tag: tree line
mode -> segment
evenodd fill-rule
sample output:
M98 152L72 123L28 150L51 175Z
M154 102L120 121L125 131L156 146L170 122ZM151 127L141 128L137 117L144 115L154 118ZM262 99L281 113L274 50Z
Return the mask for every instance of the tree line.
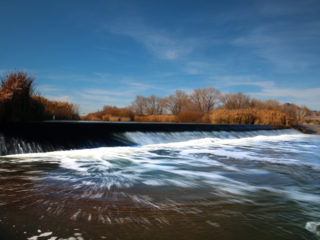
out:
M226 109L230 110L243 109L275 109L283 111L295 118L302 119L311 111L305 106L300 107L294 104L284 103L286 104L281 104L276 100L269 100L263 101L249 96L240 92L233 94L229 93L223 94L217 89L213 87L207 87L205 88L196 88L193 92L189 94L182 90L176 90L175 93L163 98L153 95L146 97L138 95L130 107L135 115L141 116L146 115L151 115L172 114L177 115L181 112L188 111L200 112L204 114L207 114L217 109Z
M105 105L102 110L80 117L78 113L78 106L67 102L51 101L35 92L34 79L24 72L20 71L16 71L6 75L1 79L0 96L0 122L40 120L47 120L51 119L62 120L77 120L81 118L82 120L105 121L141 121L164 122L189 122L223 124L261 124L283 126L290 126L302 121L312 112L305 106L300 107L294 104L286 103L282 104L275 100L269 100L263 101L249 96L240 92L235 94L227 93L224 94L214 87L196 88L190 94L182 90L178 90L166 97L159 97L153 94L147 97L139 95L133 100L130 106L121 108L115 106Z
M153 94L147 97L140 95L136 96L129 107L121 108L106 105L102 110L83 117L84 120L125 121L187 122L226 124L261 124L283 126L290 126L304 119L311 111L305 106L300 107L294 104L285 103L284 105L275 100L269 100L263 101L249 96L240 92L234 94L230 93L223 94L217 89L213 87L206 87L204 88L196 88L190 94L182 90L177 90L172 94L166 97L159 97Z

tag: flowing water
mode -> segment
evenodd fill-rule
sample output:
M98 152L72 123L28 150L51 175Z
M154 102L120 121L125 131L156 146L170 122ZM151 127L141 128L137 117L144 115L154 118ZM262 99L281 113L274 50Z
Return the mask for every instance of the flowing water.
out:
M320 239L320 135L305 135L293 130L273 130L273 131L239 132L206 132L152 133L128 132L120 136L137 144L130 147L112 147L67 151L0 156L0 239L187 239Z

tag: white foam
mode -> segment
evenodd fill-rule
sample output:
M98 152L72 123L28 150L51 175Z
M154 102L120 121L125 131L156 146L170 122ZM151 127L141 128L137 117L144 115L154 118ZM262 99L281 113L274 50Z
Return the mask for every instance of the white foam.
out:
M130 138L139 138L145 144L138 147L106 147L102 148L27 154L4 156L12 161L27 163L45 161L59 164L62 168L72 171L58 176L48 173L44 177L50 180L74 182L74 187L90 186L110 188L127 188L139 183L151 186L162 186L169 185L187 188L198 187L204 184L211 185L213 189L234 194L245 195L249 193L266 189L266 186L254 186L241 181L237 181L223 175L223 171L228 172L237 172L241 174L264 174L269 172L261 169L251 168L245 169L236 165L242 161L257 161L271 164L319 166L319 163L310 163L304 158L298 158L307 148L309 139L311 145L319 144L319 139L309 135L304 135L293 130L240 132L236 133L230 132L192 133L125 133ZM319 199L312 194L305 194L301 198L299 190L282 188L281 193L279 189L268 189L285 195L298 201L315 201ZM302 150L294 147L303 144Z
M310 221L311 222L307 222L305 226L305 230L306 229L311 232L320 237L320 222L316 222Z
M51 233L53 232L45 232L41 234L40 233L39 237L47 237L53 234Z
M53 236L48 239L49 240L55 240L59 237Z

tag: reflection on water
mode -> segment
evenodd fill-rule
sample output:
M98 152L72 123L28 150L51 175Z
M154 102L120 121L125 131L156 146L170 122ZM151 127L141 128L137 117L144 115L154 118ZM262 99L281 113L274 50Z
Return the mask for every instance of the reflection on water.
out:
M138 144L134 147L118 147L7 156L0 158L0 239L7 239L156 239L316 239L320 237L320 136L304 135L292 130L234 133L221 132L203 133L126 133L125 137Z

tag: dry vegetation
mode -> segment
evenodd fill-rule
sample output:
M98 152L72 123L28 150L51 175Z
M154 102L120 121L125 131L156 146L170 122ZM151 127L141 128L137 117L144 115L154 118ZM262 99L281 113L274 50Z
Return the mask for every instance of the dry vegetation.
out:
M220 109L222 110L217 110L213 112L210 116L211 123L218 124L244 124L253 125L251 124L260 125L283 126L288 127L296 123L296 120L291 117L287 114L279 110L259 109Z
M147 97L138 95L130 106L121 108L114 106L104 106L102 110L81 117L81 120L98 121L129 121L152 122L179 122L202 123L225 124L253 124L279 126L283 126L287 127L300 123L311 123L316 121L320 122L320 114L314 111L310 111L306 106L300 107L294 104L281 104L275 100L262 101L241 93L231 94L223 94L218 90L213 87L202 88L198 88L189 94L181 90L177 90L172 94L167 97L158 97L154 95ZM50 101L45 98L34 94L34 79L23 72L19 71L8 74L2 79L0 91L0 121L21 121L32 120L61 119L79 119L78 110L77 106L66 102L62 102Z
M103 110L93 113L89 113L88 115L84 116L81 117L81 120L96 121L133 121L134 119L134 114L130 107L120 108L119 108L115 106L104 106Z
M41 96L32 96L32 99L36 102L43 106L42 119L53 119L53 115L54 115L54 119L59 120L77 120L79 119L78 110L78 106L71 104L67 102L51 101Z
M294 104L281 104L275 100L262 101L241 93L231 94L223 94L218 90L212 87L196 89L190 94L180 90L176 90L174 94L168 96L163 98L152 95L148 97L138 95L130 107L120 108L107 106L101 111L95 113L91 113L84 117L85 120L108 121L119 121L121 116L125 116L128 120L144 122L178 122L201 123L226 124L246 124L267 125L288 127L296 124L305 122L312 112L306 107L300 107Z
M134 117L134 121L143 122L178 122L178 120L177 116L173 115L169 115L163 114L165 115L154 115L140 116L136 116Z
M0 122L42 120L57 119L69 120L74 119L79 119L78 109L75 105L65 102L50 101L43 97L35 95L34 90L34 78L30 77L26 72L18 71L9 74L2 78L0 92Z

